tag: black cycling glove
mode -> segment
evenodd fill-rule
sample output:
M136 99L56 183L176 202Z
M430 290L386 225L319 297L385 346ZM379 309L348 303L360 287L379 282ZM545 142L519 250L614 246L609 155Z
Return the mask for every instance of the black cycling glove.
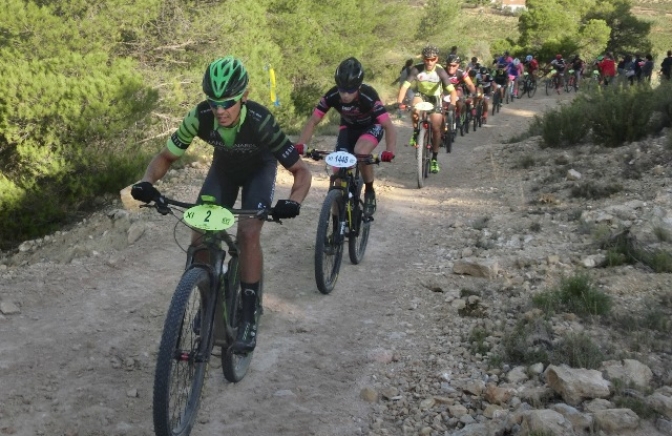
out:
M149 182L144 181L134 184L131 189L131 196L135 199L142 202L147 203L153 201L160 196L159 191Z
M286 218L293 218L299 215L301 206L298 202L291 200L278 200L272 212L272 217L276 220Z

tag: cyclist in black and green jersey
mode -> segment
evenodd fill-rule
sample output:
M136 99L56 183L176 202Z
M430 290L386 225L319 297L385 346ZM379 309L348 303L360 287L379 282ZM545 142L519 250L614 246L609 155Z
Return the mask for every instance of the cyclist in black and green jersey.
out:
M278 125L270 111L258 103L248 100L248 73L240 60L230 56L214 61L207 68L201 85L207 98L190 110L177 130L167 142L166 147L151 160L141 181L132 187L131 193L134 198L147 203L156 200L160 195L153 184L164 176L172 164L183 155L196 136L214 147L213 160L198 197L200 203L205 195L214 197L216 204L232 208L242 187L242 209L270 209L274 191L278 162L292 173L294 180L289 199L278 200L273 210L273 218L292 218L299 215L300 205L308 193L312 178L311 173L292 143ZM243 322L232 348L234 352L251 352L256 346L255 310L263 267L260 234L264 221L250 217L241 217L238 224L237 236L240 252L241 289L243 293ZM192 246L200 246L201 234L192 232ZM195 259L207 263L210 259Z
M450 94L450 103L454 106L457 101L457 93L454 86L450 82L449 76L443 68L437 64L440 52L436 46L426 46L422 51L423 63L413 67L408 77L399 90L397 101L398 105L402 106L403 98L407 90L413 82L417 82L417 91L412 103L414 105L422 101L427 101L435 104L435 109L430 116L432 127L432 156L430 167L431 173L438 173L440 168L437 161L438 153L441 144L442 104L440 100L444 94ZM417 126L418 120L418 112L414 110L412 115L414 131ZM416 146L417 138L413 137L410 145Z

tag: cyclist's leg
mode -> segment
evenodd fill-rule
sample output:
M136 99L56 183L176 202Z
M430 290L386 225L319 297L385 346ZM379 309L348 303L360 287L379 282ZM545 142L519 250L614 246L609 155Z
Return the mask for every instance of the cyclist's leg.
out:
M432 149L433 153L438 153L441 145L441 131L443 120L442 114L438 112L434 112L430 114L431 127L432 131Z
M264 221L251 217L240 217L238 222L237 237L237 243L240 250L239 254L240 266L240 282L243 308L242 321L238 328L238 333L233 345L233 351L248 352L253 351L256 345L256 312L263 267L263 261L260 237ZM265 159L264 165L253 173L248 175L243 183L241 208L246 209L271 208L277 169L277 163L271 159Z
M418 112L414 108L415 105L423 101L422 97L420 93L416 93L412 100L412 116L411 114L413 129L413 135L411 138L409 145L415 146L417 143L417 139L415 136L419 118Z
M354 149L355 155L370 155L382 139L384 131L381 125L376 124L361 133L355 144ZM365 186L364 202L365 204L365 213L368 215L374 215L376 208L376 203L375 192L373 187L374 181L374 174L372 165L359 164L360 170Z
M203 196L208 196L213 197L215 203L227 207L232 207L237 198L240 185L233 180L220 170L221 166L220 161L224 159L221 153L215 152L212 164L199 193L196 203L203 204ZM207 250L196 250L194 254L194 262L199 263L210 264L209 253ZM191 231L191 247L198 247L202 245L202 232L194 230Z

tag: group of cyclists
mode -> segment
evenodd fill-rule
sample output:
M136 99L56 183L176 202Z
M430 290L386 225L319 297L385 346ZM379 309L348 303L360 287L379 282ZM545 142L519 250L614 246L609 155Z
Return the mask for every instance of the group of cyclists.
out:
M396 131L388 113L376 90L364 82L364 69L356 58L348 58L339 64L334 75L335 85L321 97L296 142L292 142L266 107L248 99L249 75L241 60L231 56L217 59L208 65L202 80L202 88L205 99L193 107L167 141L166 145L150 162L141 180L132 186L131 194L136 200L146 203L163 201L163 197L154 185L185 152L197 137L214 147L213 160L197 199L198 204L212 201L221 206L232 208L242 189L241 208L248 210L268 210L275 220L293 218L299 215L302 203L308 194L313 174L301 157L306 151L315 127L332 108L341 114L339 133L335 149L355 154L370 154L385 135L386 150L379 154L380 161L389 162L395 157ZM260 290L263 264L260 236L264 221L253 217L240 217L236 237L240 254L240 282L243 314L231 352L244 354L252 352L256 346L257 329L256 320L257 301ZM271 208L275 187L278 162L293 175L293 184L288 198L280 200ZM371 167L361 166L365 190L365 214L374 215L376 208L373 172ZM192 231L191 245L195 252L206 257L196 258L195 262L210 264L207 251L197 249L202 245L202 232Z
M353 57L343 60L334 71L334 84L319 100L296 141L291 141L265 106L248 99L250 77L240 59L229 56L217 59L208 65L202 80L202 88L205 99L193 107L167 141L166 145L150 162L140 182L133 185L131 193L134 198L145 203L161 201L162 196L154 185L185 152L196 136L214 148L213 160L197 199L198 203L214 200L219 205L232 209L242 189L241 205L243 209L266 209L276 219L294 218L299 215L302 203L308 194L312 178L311 170L300 157L305 154L316 127L331 108L340 113L340 126L334 150L369 156L384 138L385 148L379 156L382 162L394 160L397 134L389 113L375 88L364 83L364 69L360 61ZM463 70L455 46L442 63L439 62L439 49L432 44L422 48L422 63L407 62L397 97L398 107L410 103L411 107L420 102L431 102L435 109L430 115L432 130L432 152L430 172L439 173L438 154L446 110L464 111L468 101L483 104L482 121L486 123L489 100L498 93L501 98L507 89L517 92L519 81L526 73L534 78L539 69L539 62L530 54L522 62L506 53L496 57L490 68L473 57ZM243 324L233 345L234 352L248 353L256 347L255 313L263 267L260 234L264 221L250 217L241 217L237 229L237 239L240 250L241 285L243 304ZM371 217L376 211L373 167L360 164L364 187L364 213ZM293 184L288 198L280 200L271 208L275 187L278 162L293 175ZM202 233L193 230L191 245L198 248L202 242ZM564 73L563 58L559 56L548 65ZM415 91L410 102L404 100L412 84ZM414 109L412 117L415 128L418 121L418 114ZM211 259L203 258L195 261L208 263Z
M511 101L518 95L520 80L527 74L534 75L539 68L538 62L532 55L528 55L523 62L513 58L506 52L501 56L495 56L494 62L490 67L480 62L477 57L472 57L464 69L461 68L462 62L456 47L452 48L442 65L439 61L439 50L436 46L428 45L422 49L422 62L414 65L411 60L407 61L397 81L400 85L397 97L397 105L401 110L407 107L414 108L419 102L431 102L435 108L430 115L432 134L432 154L430 164L430 172L439 173L438 153L441 145L441 129L444 124L444 116L449 111L455 111L458 124L463 113L469 108L480 107L481 123L487 123L489 103L497 93L499 101L504 101L507 90L511 92ZM413 108L412 117L413 126L416 133L419 117L418 112ZM408 145L417 146L417 139L414 134ZM459 125L449 127L454 131Z

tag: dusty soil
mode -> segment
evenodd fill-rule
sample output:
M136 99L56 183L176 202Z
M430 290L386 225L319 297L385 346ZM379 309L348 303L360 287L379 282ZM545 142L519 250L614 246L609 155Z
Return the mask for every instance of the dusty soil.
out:
M265 226L263 240L265 259L265 309L258 344L249 374L238 385L225 382L216 357L211 365L200 415L192 435L368 435L375 405L362 398L362 389L375 383L390 364L409 353L422 360L435 342L436 331L425 330L423 319L431 320L428 283L439 274L445 286L456 290L473 279L448 273L441 256L449 250L465 248L442 246L440 236L461 231L456 222L468 222L495 211L504 222L508 212L526 204L522 188L516 183L506 183L509 169L492 160L491 151L504 139L523 131L533 115L568 97L545 96L543 92L531 99L525 98L507 106L483 128L458 139L451 154L440 154L441 173L431 176L422 190L416 189L414 149L402 146L410 139L409 119L399 120L399 144L395 161L376 168L378 207L365 260L355 267L345 256L336 288L328 297L319 293L315 286L313 262L315 223L328 183L323 163L309 163L314 171L313 187L298 219ZM175 220L146 210L123 214L118 203L102 213L19 254L5 255L0 273L0 300L15 305L20 313L0 315L0 434L33 435L152 435L152 389L154 361L166 309L186 258L174 240ZM204 172L202 167L172 173L160 187L166 193L188 201L194 198ZM288 173L280 171L277 199L285 196L291 183ZM319 138L317 146L331 149L334 138ZM178 229L176 239L184 245L187 233ZM400 428L391 426L387 434L402 434ZM143 234L129 245L128 234ZM454 357L458 362L465 350L460 348Z

